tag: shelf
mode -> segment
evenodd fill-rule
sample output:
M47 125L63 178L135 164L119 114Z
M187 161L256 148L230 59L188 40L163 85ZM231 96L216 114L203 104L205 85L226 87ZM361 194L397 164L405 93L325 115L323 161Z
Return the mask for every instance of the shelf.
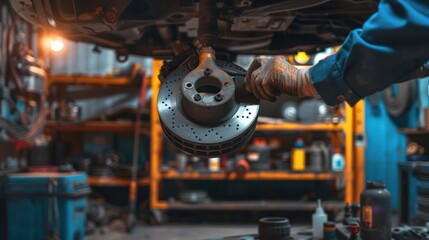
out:
M101 177L89 176L88 179L89 185L94 186L108 186L117 187L121 186L122 187L131 185L130 184L130 179L114 177ZM149 179L147 178L142 178L138 180L138 185L149 185Z
M205 203L198 203L194 204L177 202L167 202L159 202L161 207L165 209L180 210L277 210L313 211L317 206L316 202L296 201L212 201ZM344 202L340 201L328 201L323 203L324 211L340 210L344 208Z
M131 78L127 77L119 77L97 76L90 76L68 75L50 75L47 81L49 86L50 85L56 84L77 85L102 85L119 86L128 85L130 86L134 84L133 80Z
M405 134L412 135L428 135L429 133L429 129L416 129L406 128L403 128L399 129L400 132Z
M166 179L173 179L196 180L274 180L298 180L333 180L343 175L340 173L333 173L329 172L323 173L310 173L306 172L300 173L293 173L282 171L267 171L249 172L243 175L239 175L234 172L229 174L224 172L209 172L205 173L195 172L188 172L180 173L176 171L171 170L161 174L161 178Z
M344 123L335 124L331 123L322 123L310 124L290 123L258 123L257 128L256 126L256 131L340 131L344 129L345 125Z
M289 202L279 200L275 202L268 201L242 202L219 202L215 201L204 204L189 204L173 201L162 201L159 196L163 191L163 180L215 180L224 181L237 179L238 180L296 181L298 187L298 181L326 180L331 181L341 179L344 186L344 200L326 204L327 209L337 208L342 211L345 202L357 202L365 182L359 174L364 170L364 148L355 144L355 134L364 134L364 101L357 102L353 108L346 103L341 118L338 123L325 122L312 124L290 123L282 119L258 117L256 131L260 132L284 134L286 133L317 132L332 134L340 136L332 136L331 140L343 145L346 171L339 173L289 173L285 171L276 171L250 172L241 177L234 174L228 174L224 172L210 173L189 172L181 173L174 171L161 172L163 164L162 153L164 147L162 129L157 112L157 98L160 87L160 81L156 78L151 78L151 85L153 91L151 105L151 129L150 172L151 176L150 191L150 209L155 210L180 209L189 210L223 210L227 209L236 210L280 210L298 210L302 209L314 211L316 204L302 201ZM153 76L158 76L163 61L154 59L153 64Z
M134 122L124 121L91 121L80 123L65 123L49 120L46 124L46 128L48 129L60 131L78 131L101 132L107 131L112 132L120 132L125 131L130 132L134 131ZM306 124L288 123L276 124L262 123L258 123L255 131L341 131L345 124L326 124L322 123L318 124ZM148 132L150 126L143 126L141 129L142 132Z
M54 121L46 121L46 129L51 130L62 131L85 132L107 132L105 131L112 132L133 132L135 128L134 122L128 121L91 121L79 123L65 123ZM142 133L149 133L149 125L140 127Z

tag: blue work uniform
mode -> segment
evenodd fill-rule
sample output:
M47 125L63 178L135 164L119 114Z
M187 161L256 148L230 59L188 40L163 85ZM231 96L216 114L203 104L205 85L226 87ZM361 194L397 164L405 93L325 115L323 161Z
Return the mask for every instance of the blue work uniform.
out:
M379 5L378 11L367 20L361 29L353 30L349 35L338 52L310 68L309 72L311 80L322 99L329 105L335 105L346 100L351 106L362 98L384 89L392 84L407 80L413 73L429 59L429 0L382 0Z

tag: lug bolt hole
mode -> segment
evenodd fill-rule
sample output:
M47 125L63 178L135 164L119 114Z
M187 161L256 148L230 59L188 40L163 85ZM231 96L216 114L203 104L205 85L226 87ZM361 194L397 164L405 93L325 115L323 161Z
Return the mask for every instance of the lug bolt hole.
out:
M205 68L204 71L204 75L208 76L209 75L213 72L212 71L210 68Z
M223 100L224 96L223 95L219 93L220 94L216 94L214 98L215 100L215 101L219 102Z
M193 96L194 100L198 102L199 100L200 102L202 98L200 94L196 94Z
M189 82L187 83L186 83L185 87L189 89L193 87L193 84Z

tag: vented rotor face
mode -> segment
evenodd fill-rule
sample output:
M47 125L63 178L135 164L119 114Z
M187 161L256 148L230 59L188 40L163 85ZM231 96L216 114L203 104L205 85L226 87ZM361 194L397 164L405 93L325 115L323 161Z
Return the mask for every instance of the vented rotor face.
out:
M162 82L158 98L158 109L161 125L168 139L174 143L182 151L192 155L204 157L210 157L223 155L231 152L237 149L246 143L252 136L256 126L259 106L236 102L237 107L235 107L227 120L213 124L207 124L197 123L194 119L198 119L199 112L194 112L192 117L189 116L189 110L185 113L182 106L182 95L181 91L182 81L189 72L186 66L178 68L174 71ZM237 73L236 78L244 76L245 70L234 64L221 61L215 61L218 67L229 73ZM225 116L219 116L220 119Z

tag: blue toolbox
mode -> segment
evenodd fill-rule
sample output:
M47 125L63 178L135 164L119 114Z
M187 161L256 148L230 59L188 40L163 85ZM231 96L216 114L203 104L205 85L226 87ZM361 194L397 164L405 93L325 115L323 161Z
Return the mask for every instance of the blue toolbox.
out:
M34 240L55 239L59 237L62 240L75 240L84 239L86 219L87 200L86 197L91 191L88 183L87 175L83 173L24 173L20 174L11 174L8 176L6 189L8 228L8 240Z

